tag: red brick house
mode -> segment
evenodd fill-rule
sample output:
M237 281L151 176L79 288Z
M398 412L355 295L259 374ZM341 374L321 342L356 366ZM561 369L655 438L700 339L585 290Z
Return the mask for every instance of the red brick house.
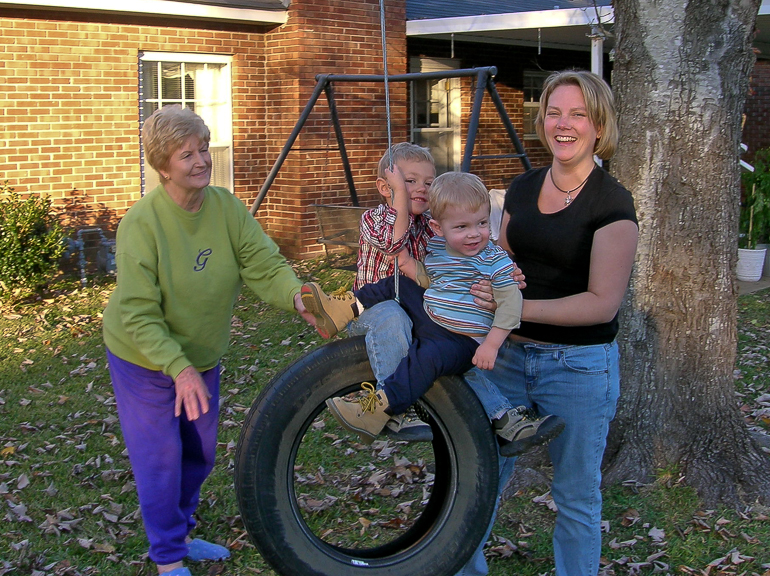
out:
M142 119L167 102L192 106L211 127L215 183L226 186L251 207L314 88L316 74L383 74L379 0L137 0L121 5L83 0L38 0L22 3L0 0L0 125L4 145L0 154L0 180L8 180L18 193L50 194L69 228L96 225L113 232L121 216L158 178L144 163L139 136ZM591 0L539 0L483 0L448 2L436 0L385 0L389 74L496 65L496 87L533 164L546 161L548 155L532 136L531 119L540 84L547 71L572 66L610 68L611 38L602 46L588 36L597 16ZM350 202L326 104L322 99L312 113L256 216L288 256L307 256L321 251L312 203L335 204ZM458 168L474 94L473 78L390 84L393 141L408 139L431 146L442 170ZM387 146L385 99L382 83L335 84L340 121L360 202L364 207L379 202L373 183L376 162ZM490 187L503 188L522 167L518 160L498 157L512 151L494 105L484 101L472 168ZM601 2L601 22L612 23L608 0Z

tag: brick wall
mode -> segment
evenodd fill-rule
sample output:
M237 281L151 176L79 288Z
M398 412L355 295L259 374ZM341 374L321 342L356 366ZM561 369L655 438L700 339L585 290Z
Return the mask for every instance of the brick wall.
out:
M264 87L254 80L264 76L263 32L223 30L214 31L171 26L129 24L112 21L96 22L70 20L73 15L27 11L0 11L1 58L0 73L0 121L4 144L0 152L0 178L9 180L19 193L49 194L69 227L97 224L113 231L121 215L140 197L140 175L138 101L138 58L140 50L234 55L233 93L236 159L236 190L248 188L241 177L249 158L240 151L254 149L253 118L259 118Z
M313 89L317 73L382 73L379 0L293 0L287 25L270 30L257 26L214 24L192 26L188 23L82 14L0 9L0 123L4 141L0 156L0 177L22 194L49 194L69 227L97 225L113 231L122 215L140 196L138 97L138 56L140 51L203 53L233 55L234 193L250 207ZM321 252L311 202L349 202L323 98L256 216L289 257ZM387 145L383 86L362 84L336 88L341 120L362 204L379 202L373 183L374 166ZM389 70L393 74L406 71L404 1L387 3ZM405 89L392 85L394 139L405 139Z
M383 64L378 0L293 0L287 25L266 35L266 50L269 55L266 79L274 88L267 91L267 122L274 137L267 153L272 165L315 88L317 74L383 74ZM351 201L330 119L326 98L322 94L257 215L287 253L306 255L322 252L322 246L316 242L318 230L315 214L309 205L313 203L350 205ZM374 206L382 200L374 186L377 162L387 148L387 117L383 83L334 83L335 99L358 198L362 206ZM406 72L405 33L405 2L386 2L386 27L389 75ZM406 139L406 88L404 84L390 83L393 142ZM276 79L282 87L280 91L275 90Z

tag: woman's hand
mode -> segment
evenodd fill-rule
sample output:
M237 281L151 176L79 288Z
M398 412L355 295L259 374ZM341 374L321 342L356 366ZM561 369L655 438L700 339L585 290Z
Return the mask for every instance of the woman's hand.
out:
M311 313L307 311L302 302L301 297L301 293L297 293L294 297L294 305L295 309L304 320L309 324L314 327L316 326L316 319Z
M498 306L494 298L493 291L491 285L491 281L487 279L483 279L471 286L470 292L474 297L474 302L479 306L484 309L494 312Z
M497 304L494 299L493 289L489 280L483 279L471 286L470 293L475 297L474 302L479 306L484 309L494 312L497 308ZM510 275L519 285L520 291L526 287L525 277L520 268L514 264L515 268Z
M186 416L189 421L193 421L199 418L201 414L206 414L209 410L209 400L211 396L205 383L199 372L193 366L189 366L182 370L175 380L175 390L176 394L175 403L175 417L181 416L183 405L184 407Z
M519 268L514 261L514 269L511 274L514 281L518 283L519 290L525 289L527 285L525 281L525 276L520 268Z

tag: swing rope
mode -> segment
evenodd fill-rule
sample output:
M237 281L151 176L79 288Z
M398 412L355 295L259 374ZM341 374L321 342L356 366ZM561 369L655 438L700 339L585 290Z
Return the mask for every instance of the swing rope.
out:
M379 0L381 37L383 62L386 116L388 153L389 157L389 167L391 171L394 169L392 149L391 113L388 70L386 34L386 25L384 4L384 0ZM395 301L399 303L399 277L400 273L399 269L398 256L396 255L394 259L394 279Z

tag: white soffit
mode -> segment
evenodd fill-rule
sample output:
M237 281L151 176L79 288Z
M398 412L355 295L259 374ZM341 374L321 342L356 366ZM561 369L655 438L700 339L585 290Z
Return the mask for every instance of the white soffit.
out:
M448 34L477 33L510 30L549 28L571 26L584 26L596 23L596 13L594 9L580 9L574 8L527 12L447 18L412 20L407 22L406 31L408 36L422 36ZM614 11L610 6L599 7L602 22L606 24L614 21Z
M288 18L288 12L284 10L273 11L267 10L235 8L164 0L132 0L128 2L114 2L102 0L28 0L23 3L10 0L0 0L0 6L11 6L36 9L41 8L84 11L94 11L103 13L163 16L248 23L285 24Z
M554 28L566 26L584 26L596 23L596 12L592 9L571 8L567 10L541 10L534 12L517 12L506 14L492 14L477 16L463 16L456 18L439 18L427 20L411 20L406 23L406 36L422 36L440 34L453 34L488 32L499 30L520 30L538 28ZM606 24L614 20L614 12L610 6L603 6L599 8L602 22Z

